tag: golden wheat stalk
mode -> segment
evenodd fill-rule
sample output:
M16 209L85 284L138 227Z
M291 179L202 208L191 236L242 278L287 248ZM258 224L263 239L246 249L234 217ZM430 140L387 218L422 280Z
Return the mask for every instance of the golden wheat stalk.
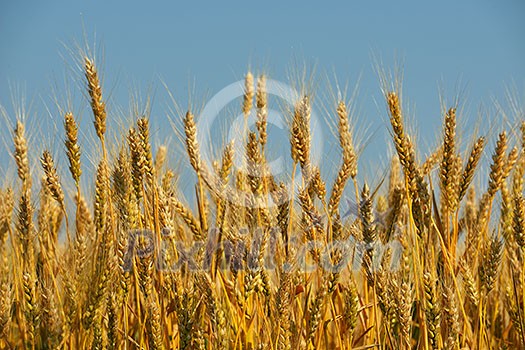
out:
M348 121L348 112L345 104L342 100L337 107L337 113L339 120L339 138L342 151L343 160L332 189L329 201L328 208L330 215L334 216L338 209L344 190L347 181L350 177L355 178L357 174L357 158L354 149L353 143Z
M64 195L53 159L49 151L45 150L43 153L41 160L41 164L44 170L46 184L54 200L56 200L64 209L65 205L64 200Z
M72 113L66 113L64 119L64 125L66 133L66 141L65 139L66 152L68 159L70 172L77 186L78 186L80 180L81 172L81 167L80 158L81 154L79 145L78 144L78 127Z
M443 154L440 166L440 177L441 199L442 216L446 221L449 210L453 211L456 205L456 192L457 178L455 141L456 135L456 109L451 107L445 115L443 145Z
M485 142L485 137L479 137L473 146L469 157L462 174L459 187L458 200L460 202L467 192L467 190L471 183L477 166L481 157L484 148Z
M268 98L266 88L266 75L260 75L257 80L256 100L257 114L257 120L256 124L259 135L259 140L261 145L262 151L267 142L267 129L268 107Z
M14 157L16 162L18 174L19 177L22 182L22 190L27 193L31 187L31 178L29 168L27 141L25 135L25 129L24 125L21 121L17 121L16 127L14 133L14 142L15 148Z
M104 100L103 102L102 90L97 70L93 61L87 57L84 57L84 73L86 78L89 95L91 99L91 106L94 117L94 124L97 135L102 142L106 131L106 106Z

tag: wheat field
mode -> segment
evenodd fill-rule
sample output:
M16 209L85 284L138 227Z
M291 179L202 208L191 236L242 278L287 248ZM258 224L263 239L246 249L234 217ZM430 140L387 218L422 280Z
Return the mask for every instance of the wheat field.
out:
M201 155L195 111L189 110L180 117L184 126L183 143L195 177L194 207L180 197L176 171L165 164L171 149L161 146L153 153L148 115L137 115L133 124L120 126L125 131L116 142L106 136L106 99L94 60L83 57L83 84L90 107L100 155L94 166L80 162L85 147L79 143L77 117L69 110L61 116L67 165L58 170L51 149L38 154L39 164L30 164L31 149L23 120L17 120L11 141L18 179L0 191L0 348L5 349L121 349L516 349L525 347L525 199L523 194L525 166L525 122L515 130L499 130L496 140L480 135L473 139L469 149L460 149L457 133L457 106L449 106L443 116L443 132L435 136L441 145L424 160L408 133L399 89L383 89L394 151L385 181L375 189L357 177L359 159L348 104L342 100L329 108L341 154L335 179L326 183L322 167L312 163L311 96L306 94L298 98L289 114L289 139L278 141L287 146L294 168L289 177L298 180L299 188L275 178L268 167L268 99L265 75L246 74L243 101L237 108L246 117L255 109L257 121L254 128L245 130L240 149L229 143L217 151L221 156L209 165ZM349 192L355 206L352 215L343 214L340 206ZM91 194L82 184L81 177L90 175L95 185ZM474 189L473 177L481 172L487 183ZM489 167L479 165L483 155L491 159ZM243 167L235 166L234 157L242 159Z

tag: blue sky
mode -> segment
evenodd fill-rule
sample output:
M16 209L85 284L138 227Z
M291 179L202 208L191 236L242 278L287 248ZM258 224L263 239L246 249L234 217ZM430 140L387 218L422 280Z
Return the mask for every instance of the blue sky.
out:
M354 86L360 76L357 129L369 129L368 150L376 150L383 145L388 135L384 105L381 100L380 85L374 69L374 57L382 59L385 69L394 68L396 61L402 61L404 70L404 96L423 143L432 146L441 121L439 93L441 87L449 102L459 93L465 110L464 129L472 128L481 112L492 126L500 121L493 112L493 98L503 101L506 87L515 86L519 95L525 95L525 4L522 0L402 1L273 1L259 2L237 1L210 2L198 1L74 1L70 0L22 1L1 0L0 5L0 100L10 115L13 86L20 87L32 105L33 114L53 119L54 109L46 110L51 100L50 86L61 83L65 74L75 67L67 49L86 39L104 49L97 52L103 62L104 86L109 95L109 105L127 107L129 92L137 89L147 94L150 85L156 93L152 122L160 127L166 125L162 120L167 102L161 80L167 84L181 106L185 109L189 89L197 96L211 96L227 85L242 78L248 67L266 72L273 79L286 81L287 71L299 62L315 68L314 80L321 81L336 74L340 83Z

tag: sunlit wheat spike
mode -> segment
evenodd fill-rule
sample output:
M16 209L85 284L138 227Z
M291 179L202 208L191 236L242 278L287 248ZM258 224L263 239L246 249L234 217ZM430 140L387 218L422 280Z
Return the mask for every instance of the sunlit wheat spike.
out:
M224 183L227 183L230 175L230 173L234 163L234 141L231 141L231 142L227 144L223 152L221 166L219 175L221 179Z
M445 342L445 347L448 349L452 349L456 347L461 327L459 320L458 301L453 287L449 287L445 286L442 294L443 304L443 311L445 323L448 333L447 338Z
M109 174L106 162L101 160L97 169L96 177L95 192L94 215L94 219L97 236L100 236L105 234L108 218L108 213L109 187Z
M151 297L149 301L148 306L147 326L148 336L149 349L156 350L160 350L164 349L164 341L162 333L162 321L161 323L162 316L159 307L158 303L155 298Z
M513 232L514 238L517 244L521 247L525 247L525 199L523 198L523 194L520 193L515 195L514 202L513 228Z
M257 120L256 124L259 135L259 139L261 144L263 148L267 142L267 129L268 107L268 99L266 87L266 75L260 75L257 80L256 100L257 114Z
M503 171L503 181L509 176L515 165L518 159L518 151L517 147L513 147L509 153L507 157Z
M142 151L143 160L142 165L144 168L143 172L148 176L151 182L153 177L155 168L154 167L152 154L150 142L149 129L149 122L147 118L143 117L137 121L138 132Z
M144 349L399 349L521 348L525 345L524 297L525 201L523 191L525 167L525 121L519 130L507 130L499 135L489 166L481 166L486 138L468 134L472 141L465 150L456 132L460 113L453 108L443 111L443 131L432 132L439 144L422 164L418 158L419 144L409 135L398 83L389 92L383 84L394 156L358 146L353 106L303 76L290 84L299 91L285 98L274 89L285 86L260 75L247 74L237 102L245 128L237 135L221 135L223 124L202 136L194 106L172 123L176 130L153 129L153 105L141 112L133 100L129 120L118 119L114 133L106 129L106 105L97 68L91 58L81 61L82 83L87 100L59 94L57 100L59 140L51 139L43 122L17 109L14 120L1 105L0 113L14 128L7 131L13 160L1 166L0 203L0 349L39 349L43 348ZM335 132L320 141L313 108L322 107ZM269 126L273 102L281 104L289 131ZM74 111L87 109L94 114L93 141ZM290 142L292 159L274 158L282 143ZM32 193L32 161L37 159L38 193ZM368 172L358 173L358 157L366 153ZM210 142L211 149L199 151L201 140ZM169 132L165 145L159 146L164 132ZM382 173L389 175L388 186L383 185ZM480 190L475 176L487 182ZM375 191L368 187L369 182L379 182ZM321 143L337 149L316 149ZM340 159L329 158L340 150ZM61 240L62 233L75 235ZM74 225L67 223L74 214ZM424 145L434 144L425 138Z
M249 134L246 152L247 152L248 180L252 193L259 196L262 192L262 158L260 152L256 134L254 132L250 132Z
M442 216L444 220L448 220L449 211L451 212L455 210L457 201L457 195L458 173L457 162L459 158L456 153L456 108L450 108L445 115L443 138L443 152L440 167L440 180Z
M29 191L31 187L31 180L29 166L28 153L27 142L25 134L25 129L24 125L21 121L17 121L16 127L14 133L14 143L15 147L14 156L16 163L17 167L18 175L21 181L22 181L23 191Z
M84 59L84 65L85 75L87 83L88 91L91 100L90 102L94 117L94 124L97 136L102 140L106 131L106 106L103 100L102 91L100 84L98 73L93 61L86 57Z
M172 198L172 204L174 208L175 212L177 212L183 219L186 224L190 229L192 233L196 240L202 239L202 234L199 222L197 220L191 212L191 211L184 206L181 202L174 198Z
M438 344L440 336L439 328L440 328L441 307L438 303L437 297L436 286L436 281L434 277L428 272L423 275L424 286L425 300L425 309L426 319L428 330L428 336L430 344L433 349L439 349Z
M242 110L245 117L247 117L250 113L252 108L254 95L255 94L254 87L254 78L252 73L248 72L245 77L244 95L243 100Z
M13 299L13 290L7 281L2 281L4 282L0 282L0 332L4 334L10 325L11 321L11 307ZM2 273L6 276L8 272L4 267Z
M490 196L494 196L497 191L501 185L502 180L503 181L505 165L506 161L505 153L507 148L507 136L505 131L500 133L492 159L492 163L490 167L491 170L489 174L489 187L487 191Z
M64 121L64 126L66 134L65 147L66 145L66 152L68 159L69 163L69 167L71 175L78 187L80 179L81 173L81 167L80 158L81 156L80 147L78 144L78 127L76 122L72 113L69 112L65 114Z
M487 293L491 291L494 288L496 281L502 256L502 251L503 243L500 239L496 237L492 237L484 244L481 263L478 270L481 285L484 287Z
M317 292L308 310L309 317L308 321L307 334L307 343L313 343L318 329L321 324L321 320L323 308L325 303L325 299L327 292L326 287L322 286Z
M361 201L359 207L359 216L361 220L362 224L362 236L365 243L370 244L374 242L376 238L376 232L375 228L373 224L374 219L373 214L373 206L372 199L370 196L370 191L368 186L365 182L361 194Z
M143 196L143 187L144 169L143 162L145 161L143 155L143 149L141 146L140 139L135 129L131 128L128 133L127 139L130 152L132 169L132 180L135 193L136 200L139 201Z
M390 120L393 132L393 137L398 156L407 180L409 184L411 192L416 192L416 178L419 174L419 172L415 165L415 156L412 142L410 140L405 133L404 129L402 112L401 111L401 104L398 95L394 92L387 93L387 102L390 114Z
M201 161L199 147L197 137L197 129L195 121L194 116L190 111L187 111L184 120L184 127L186 138L186 148L191 165L198 174L201 170Z
M347 180L351 177L355 177L357 174L357 159L354 148L351 133L348 122L348 114L346 104L341 101L337 107L337 113L339 120L339 135L340 145L342 149L342 163L335 180L331 193L328 206L330 214L333 216L337 212Z
M344 304L344 309L343 318L348 328L348 335L352 335L353 332L357 325L358 320L359 306L359 297L357 289L354 281L350 281L348 289L347 287L343 292Z
M291 150L292 158L295 162L299 162L303 171L303 178L309 180L310 154L311 141L310 128L310 112L311 114L310 100L308 96L304 96L295 106L291 130Z
M482 154L484 148L485 142L485 137L480 137L475 143L472 148L470 155L464 169L461 177L460 182L458 197L458 201L461 201L467 192L467 190L471 183L476 169Z
M41 164L44 170L46 183L54 199L62 206L64 206L64 195L54 163L53 159L49 151L45 150L43 153L41 160Z
M326 185L323 179L322 178L320 169L316 166L314 167L313 168L313 173L311 181L311 185L314 192L323 203L324 203L326 195Z
M350 128L348 119L349 117L346 104L342 101L340 101L337 107L337 113L339 120L339 135L340 145L342 149L343 161L349 163L350 169L350 176L354 179L357 175L357 158L354 147L352 134Z

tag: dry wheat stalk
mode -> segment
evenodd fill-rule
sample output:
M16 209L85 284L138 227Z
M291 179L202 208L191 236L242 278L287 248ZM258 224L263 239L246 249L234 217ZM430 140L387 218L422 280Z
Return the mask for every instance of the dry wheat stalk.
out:
M496 147L495 152L492 157L492 163L490 168L491 170L489 176L489 186L487 192L492 198L499 189L504 178L504 174L506 159L505 154L507 147L507 136L505 131L501 133L500 132Z
M320 326L321 318L325 302L325 298L327 294L327 290L323 283L317 291L313 300L308 309L308 315L307 338L307 344L311 344L316 346L314 340L319 327Z
M440 305L438 304L436 286L437 282L433 276L428 272L423 275L425 299L425 309L426 321L428 337L432 349L439 349L439 341L440 335L439 331L440 325Z
M47 185L44 177L42 180L40 192L40 203L37 215L37 231L39 232L38 239L40 247L40 259L43 260L46 265L50 261L54 261L56 251L55 246L56 241L53 236L52 228L53 212L54 212L53 208L55 204L54 200Z
M127 139L130 152L132 169L132 177L133 185L135 193L136 200L139 201L143 196L143 186L144 168L143 164L144 160L143 154L143 150L140 143L140 139L135 129L131 128L128 133Z
M411 284L407 281L403 280L401 284L399 293L397 294L398 298L397 307L397 312L400 326L401 334L401 344L403 344L405 348L410 348L411 342L412 314L413 293Z
M4 277L0 282L0 334L7 334L11 321L11 309L13 297L13 290L8 280ZM7 264L3 264L2 271L1 271L3 276L7 276L8 272L7 268Z
M277 333L277 343L278 349L288 350L291 348L290 339L291 335L290 334L289 320L290 314L291 292L291 277L289 272L282 271L279 277L279 285L276 297L276 320L277 324L275 330Z
M248 72L245 77L244 97L243 101L242 110L245 117L245 118L250 114L252 107L254 95L255 94L254 87L254 78L251 72Z
M525 247L525 200L522 194L520 193L515 195L514 202L513 225L512 230L516 243L521 247Z
M315 194L323 204L325 203L326 193L326 185L322 177L319 167L315 166L312 171L313 175L312 174L311 189L313 190L313 194Z
M501 187L508 173L506 173L509 167L510 160L506 155L506 151L508 146L508 142L506 132L502 131L499 135L495 150L492 158L492 162L490 167L489 180L487 191L482 197L479 203L477 222L477 227L480 231L485 226L490 215L489 211L492 202L497 192Z
M257 196L261 195L263 190L262 173L262 157L260 153L259 146L256 135L253 131L248 134L248 141L246 146L247 166L247 175L248 183L250 187L251 193Z
M17 238L21 249L23 266L25 270L33 271L35 265L34 256L34 241L33 212L34 210L29 197L27 194L23 194L19 200L18 215L16 228Z
M105 161L101 161L97 169L96 180L95 200L94 207L94 218L95 228L97 233L97 237L101 237L105 232L107 226L108 216L109 185L109 173L107 165Z
M509 315L513 325L516 330L518 341L521 345L521 346L525 345L525 319L523 315L523 305L520 306L519 295L515 295L510 286L506 289L506 305L508 308Z
M494 237L487 241L483 249L482 255L482 259L481 263L479 267L479 276L481 285L484 287L487 293L491 291L494 287L496 280L502 255L502 242L498 238Z
M193 114L189 111L185 114L184 123L184 127L186 138L186 149L189 157L190 163L196 172L200 174L202 165L197 137L197 130L196 125Z
M458 304L456 296L454 292L453 287L447 287L445 286L442 294L443 304L443 311L446 328L448 332L444 347L447 349L456 349L458 342L458 336L460 333L460 328L458 308L457 306Z
M107 334L107 349L117 349L119 345L118 345L120 341L118 325L118 309L117 309L115 292L112 292L108 297L107 308L106 310L108 319Z
M46 184L54 200L56 200L64 209L65 205L64 200L64 195L53 159L49 151L45 150L43 153L41 160L41 164L44 170Z
M119 232L116 238L117 242L116 252L117 258L117 263L119 268L118 273L118 280L122 294L118 296L125 299L129 291L130 277L130 273L126 254L128 249L129 239L129 233L133 229L139 227L138 223L140 220L139 208L137 206L132 184L131 168L128 157L123 149L119 153L116 166L112 174L112 179L115 202L118 214Z
M142 164L144 168L143 173L148 176L149 181L153 181L154 171L155 169L152 158L152 153L149 138L149 122L147 118L143 117L137 121L137 125L143 159Z
M104 135L106 131L106 106L102 96L102 91L97 71L93 61L86 57L84 59L84 65L85 75L87 83L88 91L91 100L90 102L94 117L94 124L96 133L100 140L104 140Z
M223 183L227 184L229 181L229 177L231 170L233 166L234 158L234 141L231 141L225 148L223 152L222 161L220 170L219 175Z
M514 194L523 192L523 187L525 172L525 153L522 149L521 151L516 162L512 179L512 190Z
M476 169L482 154L484 148L485 142L485 138L480 136L474 144L471 150L470 155L463 171L460 181L458 197L458 201L461 201L468 189L471 183Z
M346 325L347 332L344 333L348 334L349 338L352 339L354 331L357 325L359 309L360 304L358 292L356 287L354 281L350 281L349 287L343 291L344 304L343 319Z
M212 334L215 334L215 339L211 338L216 342L218 348L226 348L227 342L225 338L226 332L225 326L226 320L223 312L217 302L217 296L210 278L207 274L201 273L196 275L196 285L203 294L208 317L211 324Z
M294 188L267 174L265 153L268 100L264 76L259 76L256 90L248 75L242 112L248 117L255 97L257 132L242 136L249 163L245 169L234 169L234 144L227 144L218 159L212 159L215 172L208 172L199 155L196 123L191 113L184 118L185 141L191 165L197 171L197 215L180 201L175 172L162 166L172 149L160 147L153 162L148 119L140 118L133 130L123 136L124 145L104 143L104 131L97 130L104 149L103 160L83 173L94 178L94 189L80 191L80 148L78 144L78 127L71 112L64 115L66 164L75 184L76 236L70 244L57 239L66 212L56 202L67 202L59 181L52 154L46 150L40 159L45 172L39 198L33 199L27 142L23 124L18 122L14 134L14 157L22 188L0 188L0 348L147 348L216 349L235 348L412 348L517 347L524 343L523 294L523 256L525 202L522 192L525 161L523 146L510 150L506 134L500 135L490 170L488 190L478 201L472 182L473 176L486 170L478 166L485 139L476 139L464 164L460 159L461 150L455 139L455 111L451 108L445 117L443 155L436 151L421 167L416 160L416 148L405 131L399 97L394 93L386 94L397 156L392 158L388 191L371 194L366 184L358 197L357 216L341 217L337 211L347 180L357 174L357 162L345 103L337 105L342 162L329 201L325 203L327 169L310 164L310 97L304 97L295 105L290 137L294 166L300 165L303 179L296 204L292 200ZM434 163L438 157L441 163L445 208L431 208L431 194L424 180ZM351 242L375 243L378 239L389 247L384 251L353 246ZM105 108L98 82L90 95L92 105ZM252 195L249 204L277 204L249 212L242 192ZM465 251L448 236L465 236ZM440 213L448 210L448 229L444 231ZM207 236L207 214L217 226ZM301 244L314 239L319 245L301 250ZM229 185L233 171L237 188ZM208 245L193 241L209 238ZM339 270L323 271L327 264ZM465 206L456 210L465 195ZM294 180L294 174L285 174L287 180ZM397 240L403 252L394 250ZM525 122L521 140L525 145ZM401 166L405 179L399 179ZM331 246L339 240L344 246Z
M25 192L29 191L31 187L31 178L29 168L27 141L25 137L25 129L24 125L21 121L17 121L17 124L14 133L14 141L15 149L14 156L17 166L18 175L22 183L22 190Z
M310 145L311 147L310 138L310 100L308 96L304 96L295 106L291 130L291 153L293 161L300 163L303 173L303 178L309 181L310 153Z
M451 107L445 115L443 145L443 155L440 167L440 177L441 199L442 215L444 219L447 219L448 212L453 210L457 196L456 190L457 180L457 176L455 164L456 150L455 151L456 123L456 109Z
M427 185L424 181L416 164L414 147L409 137L405 134L401 109L401 104L398 96L394 91L387 93L387 103L390 115L390 120L393 131L393 137L398 156L404 172L406 181L408 184L409 193L412 200L412 213L417 228L420 234L425 231L425 228L429 226L430 204L430 197L428 193Z
M151 297L148 304L148 312L146 328L148 333L149 349L160 350L164 349L164 341L162 333L161 315L159 307L157 302L155 298Z
M81 174L81 167L80 158L81 154L79 145L78 144L78 127L72 113L66 113L65 116L64 125L66 133L66 141L65 139L66 152L68 159L70 172L78 188Z
M47 345L57 347L60 341L60 333L59 329L60 325L60 321L57 308L54 294L49 282L49 275L46 279L43 275L39 280L39 285L40 313L40 335L44 344L49 344Z
M351 164L350 176L354 179L357 175L357 155L356 155L353 143L353 139L348 120L349 117L346 105L343 101L340 101L337 108L337 112L339 123L339 138L341 149L342 147L343 162L347 162Z
M367 244L372 244L376 239L376 229L374 224L373 207L372 199L370 196L369 186L365 183L362 190L361 195L361 201L359 205L359 217L361 221L363 241Z
M77 225L74 246L74 261L75 263L74 274L77 287L80 287L83 282L82 277L84 274L84 269L87 262L88 255L87 248L89 236L93 230L93 221L86 202L84 198L76 196L75 201L77 202L78 212Z
M337 113L339 120L339 135L340 145L342 149L343 160L332 189L328 206L330 215L334 216L337 212L342 195L347 181L350 177L354 178L357 174L357 157L355 153L351 134L348 122L348 112L345 103L341 101L338 106Z
M195 240L200 240L203 236L201 231L199 223L189 209L186 208L180 201L173 197L172 197L171 201L175 211L181 216L190 229L192 233Z
M257 120L256 124L259 135L259 139L261 146L263 150L267 142L267 130L268 104L268 100L266 88L266 75L260 75L257 80L256 100L257 114Z
M36 330L38 318L38 306L36 296L36 279L34 275L30 272L24 272L22 276L23 303L22 307L25 320L25 332L24 336L26 339L26 347L30 348L34 348L36 340Z
M515 165L518 159L518 151L517 147L513 147L509 153L506 160L505 166L503 170L503 181L509 176Z
M398 95L394 92L387 93L387 99L390 115L390 120L393 132L394 143L406 178L407 178L411 188L411 192L416 192L415 183L415 177L419 172L415 165L415 157L412 144L406 135L404 130L403 119L401 111L401 107Z

